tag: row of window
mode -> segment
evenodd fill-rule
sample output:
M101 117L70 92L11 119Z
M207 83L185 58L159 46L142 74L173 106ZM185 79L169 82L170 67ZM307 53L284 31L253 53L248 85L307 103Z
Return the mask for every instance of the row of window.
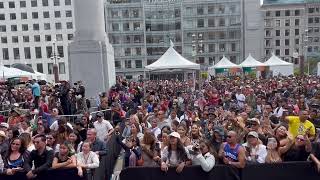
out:
M284 39L286 40L282 40L282 41L284 45L284 46L288 46L292 45L290 41L290 39ZM265 41L265 46L267 47L271 47L271 42L273 41L268 39L266 40ZM275 42L275 46L281 46L281 40L278 39L273 42ZM298 45L300 44L300 39L296 39L294 41L295 43L293 44Z
M281 56L283 55L288 56L292 56L293 54L291 53L294 53L289 50L291 49L284 49L284 51L281 49L276 49L275 51L275 55L277 56ZM308 46L307 51L311 53L312 52L318 53L320 48L319 46ZM271 50L270 49L266 49L265 54L267 56L269 56L271 52ZM295 52L298 52L299 49L296 49Z
M274 26L279 27L286 26L284 27L295 26L300 26L300 19L294 19L294 21L289 19L282 20L278 19L277 19L273 21L272 19L266 19L265 22L265 26L268 27L272 27ZM272 24L273 23L275 24Z
M295 36L299 36L300 34L300 29L286 29L282 31L282 32L281 34L281 30L275 30L274 33L275 31L275 36L279 37L282 36L290 36L294 35ZM273 30L266 30L265 33L265 37L272 37L272 34ZM294 30L294 34L293 32Z
M308 12L309 14L318 13L320 12L320 7L314 7L312 8L308 8Z
M282 11L279 10L275 11L266 11L266 14L265 14L267 17L274 16L278 17L283 16L301 16L301 10L284 10Z
M11 38L11 42L14 43L19 43L19 41L23 42L23 43L27 43L31 42L30 37L28 36L12 36ZM56 34L54 38L51 37L55 35L43 35L44 39L45 42L49 42L53 41L53 39L57 40L58 41L63 41L63 34ZM33 42L41 42L41 36L39 35L34 35L33 38ZM8 41L8 37L4 36L0 38L1 40L1 44L6 44L10 41ZM68 40L72 40L73 38L73 34L67 34L67 38ZM19 38L23 38L21 39L19 40Z
M133 68L132 62L134 61L132 60L125 60L124 63L125 61L125 66L123 66L127 69ZM142 60L134 60L135 64L134 62L134 67L137 68L141 68L143 67L142 62ZM122 67L121 61L116 60L115 63L115 68L117 69L121 69Z
M191 16L195 15L195 14L199 15L214 14L223 14L227 13L230 14L235 13L239 13L240 11L240 4L233 4L229 5L219 4L214 5L210 4L206 7L199 6L195 8L196 7L186 7L185 10L185 14Z
M308 19L308 23L311 24L313 23L318 24L320 23L320 17L309 17Z
M52 1L52 0L32 0L24 1L23 0L19 1L19 3L16 1L9 1L8 4L8 8L18 8L18 3L20 8L32 7L37 7L42 5L44 7L46 7L50 5ZM70 6L71 4L71 0L53 0L53 3L52 5L55 6L60 6L63 1L66 6ZM5 6L4 2L0 2L0 9L4 8ZM41 5L40 4L41 1Z
M28 14L27 12L22 12L20 15L21 20L23 20L28 19ZM62 17L61 12L62 11L54 11L54 17L56 18L60 18ZM39 13L37 12L33 12L31 13L32 17L32 19L39 19ZM10 20L16 20L17 18L17 17L16 13L12 13L8 14L10 18ZM65 13L65 17L72 17L72 11L70 10L66 10ZM43 18L50 18L50 12L48 11L44 11L43 14ZM6 14L0 14L0 20L6 20ZM30 19L31 19L30 17L29 20Z
M56 30L61 30L63 29L62 24L63 23L58 22L54 24ZM29 25L27 24L22 24L21 27L21 31L25 31L29 31ZM51 30L51 23L44 23L43 30ZM32 30L35 31L39 31L40 29L40 25L38 24L33 24L32 26ZM18 31L18 26L16 25L11 25L11 32L13 32L20 31L19 29ZM66 29L73 29L73 22L67 22L66 25ZM7 30L6 25L0 25L0 32L7 32Z
M10 55L11 54L13 55L13 59L17 60L22 59L31 59L33 58L40 59L44 57L49 58L51 58L53 51L53 50L52 46L46 46L45 49L46 54L43 52L41 47L34 47L34 55L31 51L31 47L25 47L23 48L24 58L21 58L20 48L14 48L12 49L12 53L9 52L9 48L2 48L2 56L3 60L7 60L12 59ZM59 56L60 57L64 57L64 47L62 46L57 46L57 52Z

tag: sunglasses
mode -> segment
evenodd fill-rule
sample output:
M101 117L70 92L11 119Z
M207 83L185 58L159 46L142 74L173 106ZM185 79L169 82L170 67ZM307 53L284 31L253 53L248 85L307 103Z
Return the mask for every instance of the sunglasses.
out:
M54 138L52 137L48 137L45 139L49 139L52 140Z
M227 136L227 138L232 138L232 136Z
M306 140L302 138L298 138L297 136L296 140L303 142Z
M21 144L14 143L10 144L13 145L20 146Z

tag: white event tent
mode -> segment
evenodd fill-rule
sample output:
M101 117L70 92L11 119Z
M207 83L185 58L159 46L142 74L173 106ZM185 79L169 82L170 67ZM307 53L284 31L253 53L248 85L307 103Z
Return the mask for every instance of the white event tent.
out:
M6 78L17 77L28 77L32 78L34 74L14 68L9 68L2 65L0 67L0 77L6 79Z
M147 71L153 71L179 69L198 70L200 70L200 65L192 62L188 60L183 57L173 48L174 46L172 42L169 48L158 60L151 64L145 67Z
M214 69L223 69L236 68L240 68L240 66L231 62L231 61L224 56L223 57L218 63L213 66Z
M291 63L284 61L279 58L274 54L273 53L269 60L263 63L267 66L269 66L270 71L272 71L272 74L273 76L282 75L286 76L293 75L294 71L294 67L293 63Z
M239 66L244 67L257 67L266 66L264 63L260 62L253 58L251 54L249 54L247 58L240 64L239 65Z

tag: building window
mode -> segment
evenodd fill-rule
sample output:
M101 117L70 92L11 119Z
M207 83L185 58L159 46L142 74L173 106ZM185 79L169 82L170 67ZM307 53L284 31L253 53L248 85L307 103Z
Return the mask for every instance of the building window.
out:
M55 23L55 26L56 30L61 30L62 28L62 24L60 23Z
M72 22L68 22L66 23L67 29L72 29L73 27L73 23Z
M42 6L47 7L45 6L49 6L49 4L48 0L42 0Z
M285 16L290 16L290 10L286 10L285 12Z
M45 41L47 42L51 42L52 40L51 35L45 35Z
M130 56L131 54L131 48L125 48L125 56Z
M132 15L130 15L134 18L138 18L139 16L139 10L138 9L134 9L133 11L132 9Z
M266 15L267 17L271 16L271 12L270 11L266 11Z
M116 60L115 63L115 68L117 69L121 69L121 61Z
M275 56L280 56L280 49L276 49L275 54L277 55Z
M208 27L215 27L215 19L213 18L208 18Z
M141 55L142 53L141 52L141 48L139 47L134 49L136 49L136 55Z
M15 59L20 59L20 55L19 48L13 48L14 59L17 60Z
M4 6L3 2L0 2L0 9L3 9L4 7Z
M299 34L299 29L295 29L295 34L297 37L300 33Z
M214 65L215 61L215 57L209 57L209 63L210 67L212 65Z
M276 40L276 44L275 42L276 46L280 46L280 40Z
M63 46L57 46L57 52L60 57L64 57L64 50Z
M289 46L290 44L290 40L289 39L285 39L285 46Z
M285 22L285 26L290 26L290 19L286 19Z
M0 25L0 32L6 32L6 26L4 25Z
M29 36L23 36L23 42L29 42Z
M129 23L123 23L123 31L129 31L130 30L130 26Z
M308 8L308 13L314 13L314 8Z
M43 18L50 18L50 16L49 11L44 11L43 14Z
M300 24L300 19L295 19L295 26L299 26Z
M63 62L59 62L59 74L65 74L66 73L65 68L65 63Z
M197 15L204 15L204 8L202 7L198 7L197 10Z
M12 36L12 43L18 43L18 36Z
M7 37L1 37L1 43L6 44L7 42Z
M286 56L290 55L290 50L289 49L285 49L285 54Z
M40 42L40 35L34 35L34 42Z
M54 0L54 6L60 6L60 0Z
M65 5L68 6L66 5L71 5L71 0L65 0Z
M22 31L28 31L28 24L22 24Z
M61 34L56 34L56 40L59 41L63 41L63 35Z
M135 31L140 30L141 30L140 23L141 22L134 22L133 25L133 27Z
M21 19L27 19L27 13L21 13Z
M38 63L36 64L37 72L43 73L43 64L42 63Z
M52 46L46 46L46 52L47 58L51 58L52 52Z
M290 36L290 29L286 29L285 32L285 36Z
M271 35L271 31L270 30L266 30L265 32L265 36L268 37L272 36Z
M275 14L276 18L277 17L281 16L281 11L276 11Z
M31 0L31 7L37 7L37 0Z
M30 47L24 47L24 51L25 59L31 59L31 56Z
M51 23L44 23L44 30L50 30L51 29L50 24Z
M125 60L125 68L132 68L131 60Z
M295 39L295 44L297 45L301 44L299 42L301 41L299 39Z
M198 19L197 22L197 27L200 28L204 27L204 19Z
M8 48L2 48L3 60L9 60L9 53Z
M276 27L280 27L281 25L281 21L280 20L276 20L276 24L275 22Z
M72 11L71 10L67 10L66 12L65 10L66 16L67 17L72 17Z
M5 14L0 14L0 20L5 20Z
M123 10L122 13L123 18L129 18L129 10Z
M41 47L35 47L35 51L36 57L37 59L42 58L42 56Z
M276 30L276 36L280 36L280 30Z
M59 11L54 11L55 18L60 18L61 16L61 12Z
M225 12L225 6L224 5L220 5L218 9L218 11L220 14L224 14Z
M34 19L38 19L38 12L32 12L32 18Z
M319 21L319 17L315 17L314 19L314 23L317 23L318 25Z
M15 8L15 2L11 1L9 3L9 8Z
M11 30L12 32L16 32L17 30L17 25L11 25Z
M48 74L53 74L53 63L48 63Z
M73 34L68 34L68 40L73 40Z
M224 18L220 18L219 21L219 26L225 26L225 19Z
M208 45L209 47L209 52L215 52L215 44L210 44Z
M236 43L231 43L231 51L234 52L236 51Z
M219 44L219 51L221 52L225 52L225 44Z
M295 10L295 16L300 16L300 10Z
M33 30L38 31L39 29L39 24L33 24Z
M11 20L15 20L16 18L16 14L14 13L10 13L10 18Z
M118 23L112 23L112 31L119 31L120 30L119 25Z
M138 68L142 68L142 60L135 60L135 67Z
M215 10L215 6L208 6L208 14L214 14Z
M265 40L265 45L266 47L270 47L270 40Z

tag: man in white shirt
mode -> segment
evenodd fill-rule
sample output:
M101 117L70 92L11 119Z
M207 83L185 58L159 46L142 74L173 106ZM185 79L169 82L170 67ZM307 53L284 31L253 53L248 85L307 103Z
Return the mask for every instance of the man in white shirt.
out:
M267 151L266 146L259 142L259 136L257 132L253 131L252 131L248 133L247 138L247 142L242 145L246 148L246 160L253 163L265 163L265 159L267 155Z
M175 120L179 122L180 124L180 120L177 116L177 112L173 110L170 114L170 116L168 118L168 122L171 123Z
M97 138L102 141L108 141L112 134L114 130L113 126L111 125L109 121L103 119L103 114L102 112L98 112L96 116L97 119L98 120L93 123L95 130L96 128L97 134Z
M161 130L158 126L158 120L155 118L153 118L151 122L151 127L152 125L151 131L154 135L157 139L160 133L161 135Z
M242 108L244 107L245 100L246 98L244 94L243 94L241 89L239 89L241 88L237 89L237 92L235 96L236 96L237 102L239 107Z

